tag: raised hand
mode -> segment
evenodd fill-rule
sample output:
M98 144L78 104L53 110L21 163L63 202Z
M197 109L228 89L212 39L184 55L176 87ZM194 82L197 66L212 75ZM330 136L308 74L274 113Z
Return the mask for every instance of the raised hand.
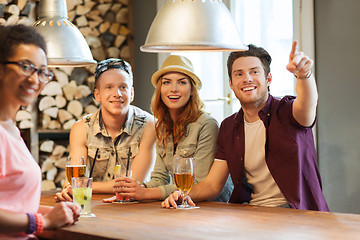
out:
M292 46L292 50L291 50L289 58L289 62L287 66L287 70L294 74L298 79L306 79L310 77L312 72L313 62L313 60L312 60L302 52L298 52L296 48L297 48L297 44L298 44L296 40L294 40Z

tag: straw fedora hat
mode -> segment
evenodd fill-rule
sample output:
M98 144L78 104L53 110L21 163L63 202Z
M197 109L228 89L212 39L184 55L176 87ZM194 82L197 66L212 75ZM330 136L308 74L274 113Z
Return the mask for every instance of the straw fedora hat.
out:
M156 87L158 81L161 76L167 73L172 72L177 72L182 73L190 77L192 80L196 89L200 91L202 84L200 80L194 72L194 70L191 61L185 57L176 55L170 55L163 63L161 69L156 72L152 75L152 77L151 81L154 87Z

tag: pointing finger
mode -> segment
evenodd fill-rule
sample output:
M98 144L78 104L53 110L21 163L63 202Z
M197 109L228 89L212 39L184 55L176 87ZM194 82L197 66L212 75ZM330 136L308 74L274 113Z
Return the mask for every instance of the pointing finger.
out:
M295 40L294 40L292 45L292 49L290 55L290 59L293 59L296 54L297 50L296 52L297 45L297 41Z

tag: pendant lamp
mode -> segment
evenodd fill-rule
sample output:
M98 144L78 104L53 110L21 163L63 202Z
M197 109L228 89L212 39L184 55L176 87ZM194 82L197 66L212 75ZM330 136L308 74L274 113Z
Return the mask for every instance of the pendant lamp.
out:
M165 52L188 51L234 51L245 50L248 48L242 42L239 33L227 8L221 0L167 0L164 5L157 14L151 25L144 45L140 47L141 51L146 52Z
M44 37L47 45L48 67L57 67L70 66L77 67L84 66L96 63L92 56L90 49L84 37L74 24L68 20L66 0L40 0L39 5L39 18L33 25L38 32Z

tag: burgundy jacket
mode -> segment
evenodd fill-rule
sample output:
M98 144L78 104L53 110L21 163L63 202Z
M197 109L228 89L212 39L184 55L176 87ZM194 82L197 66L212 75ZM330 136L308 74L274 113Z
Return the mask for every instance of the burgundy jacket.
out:
M322 192L321 178L319 172L317 162L317 156L314 143L312 128L315 123L310 127L303 127L293 118L292 109L293 100L297 97L291 96L286 96L281 99L269 95L267 103L263 109L259 111L259 117L264 123L266 130L265 157L269 170L278 186L292 208L301 209L325 211L329 211L329 209ZM251 187L246 181L244 171L245 140L244 129L244 114L241 108L240 111L232 115L224 120L221 125L218 138L217 145L216 159L226 160L234 186L230 202L241 203L251 200Z

